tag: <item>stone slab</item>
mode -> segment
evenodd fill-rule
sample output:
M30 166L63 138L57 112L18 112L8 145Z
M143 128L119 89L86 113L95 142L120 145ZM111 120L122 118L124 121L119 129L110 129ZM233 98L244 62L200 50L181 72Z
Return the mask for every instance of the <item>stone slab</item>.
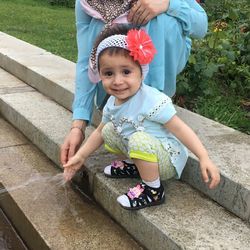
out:
M0 195L0 205L15 226L22 238L30 249L61 249L59 250L80 249L143 249L119 226L94 202L87 197L73 191L72 187L60 185L62 178L62 173L55 165L32 145L28 144L4 148L0 148L0 157L1 161L0 176L0 183L2 183ZM4 127L0 128L1 133L10 132ZM3 185L9 193L4 192Z
M64 139L65 134L69 131L71 124L71 113L57 104L51 100L36 92L27 92L25 93L17 93L0 96L0 106L2 106L2 99L7 104L6 109L1 109L3 116L7 117L10 122L24 134L36 145L44 152L46 152L47 156L51 159L56 159L56 162L59 166L59 147L62 143ZM14 102L15 110L10 108ZM54 137L54 141L50 140Z
M165 184L166 196L166 201L163 205L156 207L152 207L138 211L128 211L120 207L115 200L117 196L127 191L129 187L133 186L131 180L116 180L107 178L101 174L96 174L94 195L96 199L111 215L116 220L141 242L144 242L148 249L155 249L159 250L168 249L240 249L249 249L250 241L250 227L240 219L228 212L223 208L186 184L180 181L169 181ZM111 192L106 192L108 186ZM137 181L133 181L134 186Z
M11 75L6 71L1 68L0 69L0 77L1 81L0 88L0 95L4 94L20 92L34 91L34 89L17 78Z
M70 110L72 105L74 88L75 70L75 63L55 55L54 55L47 51L4 33L0 31L0 67L1 67L23 81L56 101L66 108Z
M221 204L232 212L238 215L245 220L250 221L250 153L250 136L216 122L189 111L181 108L177 108L179 116L196 132L207 149L211 158L219 168L222 174L222 179L219 188L213 190L209 190L202 181L199 169L199 165L194 155L190 152L190 157L182 177L182 179L197 189L201 191Z
M3 212L1 208L0 209L0 224L1 232L0 249L3 249L10 248L10 244L11 245L12 249L19 250L27 250L27 247L26 247L14 228L6 216ZM4 236L4 237L1 236L5 235Z
M24 145L28 143L28 142L27 138L23 136L20 132L16 130L11 126L9 126L7 122L3 119L2 119L0 115L0 148L10 147L11 146Z

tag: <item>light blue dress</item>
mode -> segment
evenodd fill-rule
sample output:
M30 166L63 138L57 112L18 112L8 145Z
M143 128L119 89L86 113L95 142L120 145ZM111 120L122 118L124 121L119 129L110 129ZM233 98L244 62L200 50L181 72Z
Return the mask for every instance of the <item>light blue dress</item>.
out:
M157 50L157 54L150 65L148 74L144 82L148 85L152 86L172 97L175 93L176 89L176 75L181 72L185 66L189 56L191 48L191 37L203 38L207 31L207 15L200 5L194 0L170 0L170 5L167 12L159 15L153 19L145 26L154 43ZM88 63L91 50L96 38L102 29L104 24L101 20L91 17L84 12L80 4L80 0L76 0L76 5L75 9L76 15L77 39L78 49L78 60L76 66L76 81L75 96L73 104L73 120L80 119L90 121L92 115L95 96L97 107L102 104L106 94L101 83L97 84L92 84L88 77Z
M163 126L177 113L170 98L156 89L144 84L142 84L138 92L127 101L121 105L115 106L115 96L110 96L103 110L102 124L103 123L113 122L112 123L116 132L121 138L124 145L127 145L131 135L138 131L143 131L160 140L162 144L168 153L171 161L176 170L179 179L185 166L188 156L188 152L185 146L172 134Z

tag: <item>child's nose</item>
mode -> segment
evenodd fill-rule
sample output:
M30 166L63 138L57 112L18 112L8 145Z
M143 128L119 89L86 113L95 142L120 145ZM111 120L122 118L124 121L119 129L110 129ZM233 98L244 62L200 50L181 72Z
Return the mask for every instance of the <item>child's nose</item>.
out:
M118 75L115 75L114 83L118 85L118 84L122 84L123 82L123 78L120 74L116 74Z

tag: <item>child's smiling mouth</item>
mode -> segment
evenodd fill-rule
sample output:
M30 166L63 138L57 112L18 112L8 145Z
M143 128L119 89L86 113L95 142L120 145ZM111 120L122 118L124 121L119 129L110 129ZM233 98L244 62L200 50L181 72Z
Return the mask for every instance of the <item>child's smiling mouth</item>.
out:
M124 88L122 89L112 89L113 92L118 93L124 92L128 90L128 88Z

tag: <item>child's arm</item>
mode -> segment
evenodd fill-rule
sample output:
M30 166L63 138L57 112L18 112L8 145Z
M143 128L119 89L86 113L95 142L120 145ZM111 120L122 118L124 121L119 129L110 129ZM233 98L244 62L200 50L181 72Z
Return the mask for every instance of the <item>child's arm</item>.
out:
M207 183L209 182L209 178L211 178L211 183L210 181L209 188L211 189L217 186L220 181L220 176L219 171L218 169L210 159L206 150L198 137L190 127L183 122L180 118L175 115L164 125L169 131L173 134L192 152L199 158L201 171L204 182Z
M68 162L64 165L63 164L64 170L64 177L67 181L71 180L74 175L82 166L87 158L100 147L103 143L103 139L101 133L104 126L102 122L94 131L89 137L85 143L84 144L72 158L70 158Z

